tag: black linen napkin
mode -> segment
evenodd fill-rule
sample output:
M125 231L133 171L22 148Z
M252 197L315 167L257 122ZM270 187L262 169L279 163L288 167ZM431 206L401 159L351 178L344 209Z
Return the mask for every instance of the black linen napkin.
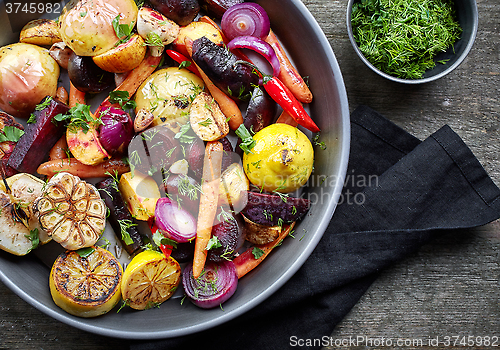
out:
M445 126L421 142L368 107L360 106L351 115L351 154L341 203L338 207L321 241L305 264L282 288L257 307L237 318L215 328L185 337L147 342L132 342L131 350L160 349L175 349L201 347L205 349L284 349L288 348L315 349L320 347L336 326L356 303L384 267L404 258L432 239L453 229L477 227L488 223L500 217L500 190L492 181L469 149L452 129ZM307 339L316 341L314 346L299 346Z

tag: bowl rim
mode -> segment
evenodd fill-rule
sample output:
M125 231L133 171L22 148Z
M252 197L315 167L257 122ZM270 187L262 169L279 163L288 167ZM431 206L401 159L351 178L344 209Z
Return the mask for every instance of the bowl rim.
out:
M369 61L368 61L359 48L354 38L351 22L352 9L353 3L360 0L348 0L346 15L346 23L349 39L353 48L360 59L373 71L379 75L395 82L407 84L418 84L427 83L438 79L446 75L451 72L461 64L467 56L473 45L477 34L478 26L478 13L476 0L468 0L471 2L473 10L473 19L471 35L464 50L454 63L450 65L447 69L433 76L419 79L403 79L388 74L378 69Z
M296 7L317 37L318 44L325 52L325 60L329 62L335 73L332 77L338 89L340 114L339 118L342 129L339 133L342 137L339 143L341 150L339 154L337 179L333 189L331 199L326 205L325 214L322 218L317 230L321 234L316 234L290 267L259 295L250 302L248 302L229 312L208 322L200 323L180 329L146 332L139 331L135 332L104 328L97 323L88 322L88 320L75 317L68 314L61 310L51 308L35 298L11 280L4 272L0 269L0 280L27 303L51 317L66 324L85 331L104 336L127 339L161 339L187 335L217 326L245 313L258 305L273 294L287 282L298 270L308 258L322 237L328 225L338 203L346 174L349 156L350 136L350 115L346 90L339 66L329 41L316 20L301 0L289 0L291 4ZM257 3L264 0L256 0Z

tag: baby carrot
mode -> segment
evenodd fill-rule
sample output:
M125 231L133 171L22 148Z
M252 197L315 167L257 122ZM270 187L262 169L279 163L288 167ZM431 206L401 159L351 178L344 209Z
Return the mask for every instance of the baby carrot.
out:
M194 278L198 278L202 272L205 264L207 253L206 249L211 236L212 228L216 214L218 201L221 169L223 150L223 144L217 141L211 141L207 143L204 160L202 182L202 192L200 196L199 213L197 223L197 233L195 242L195 246L193 262L193 274Z

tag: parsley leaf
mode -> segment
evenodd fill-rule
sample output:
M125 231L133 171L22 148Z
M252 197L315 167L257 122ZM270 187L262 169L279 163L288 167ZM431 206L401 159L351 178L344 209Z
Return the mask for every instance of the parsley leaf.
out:
M184 143L192 143L196 137L189 135L186 134L191 130L190 123L186 123L180 127L180 131L174 136L174 138L179 140L179 142Z
M130 25L126 24L119 24L120 16L121 15L117 15L112 21L112 25L114 29L116 35L119 39L117 46L127 41L131 37L132 31L135 25L135 21L132 21Z
M17 142L24 133L24 131L14 126L6 126L1 130L3 134L0 134L0 142L9 141L13 142Z
M255 146L256 142L248 130L244 125L245 124L241 124L235 131L236 135L242 140L240 147L246 154L251 153L251 149Z
M93 247L88 247L86 248L82 248L75 251L83 258L86 258L92 254L95 250Z
M137 105L135 101L131 100L130 99L129 93L130 92L126 91L114 90L116 91L111 91L109 94L109 101L114 104L118 103L123 110L126 110L135 109Z
M161 245L167 245L172 246L175 250L177 247L177 246L176 242L166 237L158 230L156 230L156 231L153 235L153 240L155 244L159 247Z
M207 244L206 250L216 249L217 248L222 247L222 245L218 239L217 236L212 236L209 240Z
M263 256L265 252L261 249L257 247L253 247L252 252L253 255L256 260Z
M67 128L73 133L77 133L81 129L84 133L88 132L91 126L96 127L103 122L98 119L94 119L90 113L90 105L81 104L77 103L76 106L71 108L67 114L58 114L54 116L53 120L58 121L69 121Z

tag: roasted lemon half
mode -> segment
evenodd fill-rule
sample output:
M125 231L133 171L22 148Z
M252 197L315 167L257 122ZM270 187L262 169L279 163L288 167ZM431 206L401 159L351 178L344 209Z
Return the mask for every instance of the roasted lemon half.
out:
M128 265L124 272L121 286L122 296L123 300L133 309L142 310L157 306L172 296L180 282L181 270L179 263L174 259L170 257L166 257L160 252L150 250L146 250L136 255Z
M95 317L106 313L112 309L121 299L120 287L123 271L120 263L111 253L102 248L94 247L94 251L90 255L83 257L75 251L68 250L60 255L56 260L51 270L49 284L52 297L56 305L57 305L70 314L81 317Z

